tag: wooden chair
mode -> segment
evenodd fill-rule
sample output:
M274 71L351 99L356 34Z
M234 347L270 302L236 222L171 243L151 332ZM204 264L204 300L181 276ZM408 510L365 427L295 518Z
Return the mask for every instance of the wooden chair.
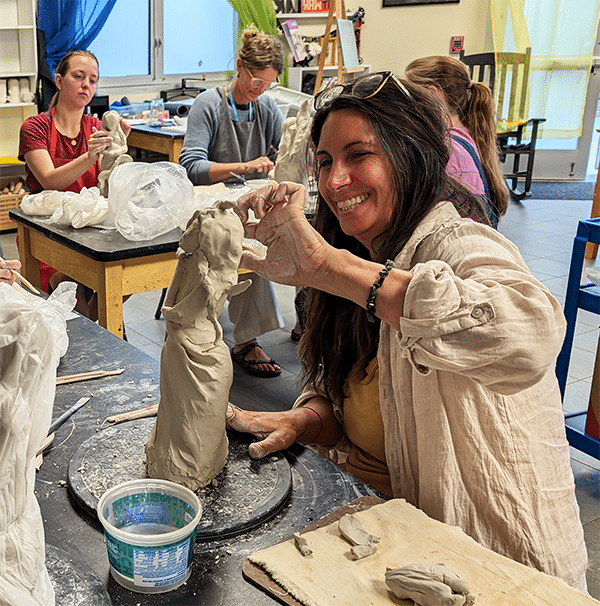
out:
M531 196L530 190L531 186L539 124L545 121L545 118L526 118L531 52L531 48L527 48L525 53L481 53L469 55L460 52L460 60L468 66L474 81L487 83L492 91L498 119L497 139L500 159L504 164L508 155L513 155L512 171L505 173L513 199L518 201ZM523 188L519 190L519 180L524 180ZM525 161L525 167L521 168L521 156ZM498 84L495 77L499 78Z

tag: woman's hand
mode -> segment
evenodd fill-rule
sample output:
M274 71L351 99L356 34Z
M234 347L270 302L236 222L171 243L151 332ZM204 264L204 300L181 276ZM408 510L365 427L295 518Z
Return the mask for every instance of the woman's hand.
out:
M92 127L92 134L88 142L88 156L94 161L98 159L102 152L111 145L112 141L110 135L107 131L101 130L99 131L96 127Z
M316 286L319 273L325 266L331 248L307 221L304 212L304 185L288 182L278 184L274 182L259 190L246 194L239 199L235 209L242 219L247 237L257 239L267 247L267 254L264 259L260 259L251 253L243 252L241 267L257 273L266 279L283 284L298 286ZM249 214L250 209L259 221L251 221Z
M260 173L267 173L274 168L274 164L269 158L265 157L260 157L250 161L243 163L243 174L248 174L257 172Z
M21 267L20 261L16 260L0 260L0 282L8 283L10 285L14 284L15 279L15 275L14 271L18 271Z
M122 118L120 120L120 126L126 138L129 134L131 132L132 126L126 121Z
M274 452L287 449L297 440L304 430L300 423L301 416L292 411L288 411L279 413L247 411L229 404L226 415L227 427L243 433L250 433L261 441L250 444L249 453L252 458L258 459Z

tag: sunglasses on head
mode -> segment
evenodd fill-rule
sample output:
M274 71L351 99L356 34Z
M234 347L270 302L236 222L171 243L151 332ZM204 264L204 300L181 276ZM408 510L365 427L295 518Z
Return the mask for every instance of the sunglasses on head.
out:
M339 84L321 91L314 97L314 109L318 110L334 101L338 97L342 94L348 94L357 98L366 99L370 98L379 93L390 78L396 85L406 96L410 98L411 94L402 82L390 71L376 73L367 74L353 82L346 84Z

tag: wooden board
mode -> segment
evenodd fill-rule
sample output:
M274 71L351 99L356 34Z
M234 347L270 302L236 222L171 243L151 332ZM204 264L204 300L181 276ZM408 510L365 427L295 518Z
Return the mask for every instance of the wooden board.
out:
M269 585L269 595L287 605L300 606L308 603L335 606L342 604L360 605L386 604L411 604L410 600L399 600L391 594L383 579L386 566L401 567L413 563L432 564L442 562L466 580L479 605L494 606L506 604L513 606L544 606L568 604L572 606L600 606L600 602L571 587L558 578L545 574L492 551L479 544L457 527L444 524L429 517L423 512L401 499L392 499L353 512L366 530L382 538L376 553L364 560L352 561L348 555L348 544L340 536L334 516L323 519L319 527L304 529L313 553L311 557L303 558L290 539L248 556L278 580L276 586ZM291 601L278 584L284 585L296 599Z
M274 598L288 606L305 606L291 595L277 583L259 566L246 559L242 566L242 571L245 578L261 588ZM377 497L367 496L359 498L327 515L299 531L299 535L328 525L338 520L346 514L368 509L374 505L385 501Z

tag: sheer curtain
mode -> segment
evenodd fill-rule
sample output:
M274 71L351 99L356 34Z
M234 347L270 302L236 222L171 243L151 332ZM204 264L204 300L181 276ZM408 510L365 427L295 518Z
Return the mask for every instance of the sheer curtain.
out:
M44 30L46 37L46 62L52 74L63 55L72 50L87 49L105 23L117 0L38 0L37 11L38 28ZM114 44L119 44L117 39Z
M541 136L545 138L573 138L581 135L583 115L600 13L600 0L491 0L492 27L495 52L523 52L529 46L532 50L531 68L529 86L530 93L528 117L542 117L548 120L541 125Z

